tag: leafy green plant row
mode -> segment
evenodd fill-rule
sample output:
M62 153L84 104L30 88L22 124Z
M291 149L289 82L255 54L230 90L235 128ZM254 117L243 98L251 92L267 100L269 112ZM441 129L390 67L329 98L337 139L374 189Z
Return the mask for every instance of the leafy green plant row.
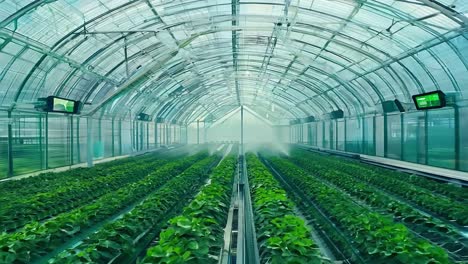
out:
M185 158L179 161L172 162L162 166L142 180L130 184L115 191L102 196L93 203L66 213L61 214L54 218L43 223L35 222L26 225L23 229L18 232L10 234L4 233L0 235L0 247L3 249L0 252L0 263L13 262L21 262L26 263L37 259L51 252L58 247L75 236L82 230L90 227L99 222L107 219L115 214L115 213L136 202L164 184L170 179L180 173L198 160L207 157L206 153L204 153Z
M114 191L128 184L139 180L145 177L152 171L167 161L161 160L154 160L154 161L132 166L130 165L110 175L103 177L99 177L95 180L91 180L67 184L65 181L62 186L45 193L40 193L32 197L26 198L18 197L10 203L2 206L0 210L0 223L5 231L13 230L23 226L28 223L34 221L38 221L84 205L107 193Z
M407 182L392 178L393 177L386 174L379 174L374 172L363 170L358 167L351 167L346 163L338 159L320 156L309 152L301 155L302 156L331 168L334 168L350 175L360 180L371 184L414 203L426 210L448 220L452 220L461 225L468 225L468 206L464 203L460 202L444 197L436 196L430 191Z
M381 175L385 175L389 177L413 184L435 193L446 196L452 199L460 201L464 201L468 200L468 189L459 187L451 184L438 182L438 181L428 178L411 174L405 173L379 167L358 162L351 160L345 164L341 165L351 169L355 169L359 170L363 172ZM338 159L335 157L328 157L332 160L338 161L343 159ZM300 155L303 155L305 151L301 150L297 153Z
M307 172L334 185L348 193L353 197L377 209L383 209L395 218L404 221L409 228L417 232L428 234L431 232L438 232L438 239L443 238L447 242L456 242L464 237L457 233L453 228L438 220L421 213L410 206L384 194L376 188L354 178L348 174L343 173L321 163L315 162L311 162L311 160L304 157L299 157L295 158L291 158L291 161L303 168Z
M200 194L184 209L182 214L169 220L169 227L161 232L159 241L157 245L149 249L142 263L163 263L172 264L195 263L217 263L220 250L223 245L224 226L226 225L232 191L233 181L237 160L235 156L232 155L225 158L218 167L214 169L210 177L211 183L203 188Z
M104 226L97 232L83 240L81 244L74 248L63 251L49 261L49 263L107 263L113 259L122 256L131 256L139 253L136 249L138 248L140 240L144 239L146 233L157 228L161 228L161 224L175 214L193 197L203 184L213 163L220 159L216 156L211 156L196 163L179 175L167 182L163 187L152 194L143 202L121 218Z
M329 261L323 257L314 241L310 239L311 235L303 220L295 215L294 210L295 205L278 182L258 158L254 154L250 153L246 155L247 161L247 169L254 213L254 218L257 234L261 263L274 263L278 264L287 263L328 263Z
M93 180L99 177L104 177L116 171L121 170L125 167L132 166L135 164L142 164L151 160L157 159L161 159L162 155L152 154L142 156L125 158L104 163L98 164L91 168L79 168L67 171L54 173L52 172L46 173L33 177L24 178L19 180L13 180L1 183L0 184L0 193L2 193L0 200L1 203L8 203L14 198L19 196L26 198L41 193L47 192L55 189L65 184L71 184L74 182L82 182L88 180Z
M347 195L323 183L318 179L306 173L291 162L276 158L268 159L280 173L285 176L287 181L295 185L298 189L302 190L305 195L316 202L332 221L336 222L338 227L348 233L366 258L369 263L410 263L414 264L423 263L450 263L447 253L441 248L433 245L426 241L415 237L409 231L403 224L396 224L389 218L374 212L351 201Z

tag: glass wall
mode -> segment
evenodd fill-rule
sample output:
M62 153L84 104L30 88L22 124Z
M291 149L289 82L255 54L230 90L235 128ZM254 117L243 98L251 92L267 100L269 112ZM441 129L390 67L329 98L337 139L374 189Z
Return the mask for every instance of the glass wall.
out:
M48 168L53 168L67 166L71 164L70 156L70 144L71 140L70 133L71 130L70 125L70 118L61 116L54 116L49 114L48 119L48 157ZM15 154L14 156L14 161L17 159Z
M458 163L459 169L464 171L468 171L468 121L464 118L468 117L468 107L466 108L460 109L458 113L457 112L458 118L456 119L461 120L466 120L462 122L459 122L459 127L457 133L458 137L454 138L460 142L456 142L456 146L459 146L460 150L459 151L460 155L458 158Z
M394 159L401 159L402 153L402 124L401 119L403 115L399 114L394 114L390 115L387 115L386 120L386 134L387 138L386 147L386 157Z
M345 121L346 125L346 130L345 128L346 136L346 151L360 153L362 153L363 131L362 123L362 119L358 119L354 118L352 119L348 119Z
M8 131L8 125L11 120L11 138L13 175L18 175L46 169L68 166L86 162L88 153L88 133L91 133L91 152L94 160L129 154L139 151L145 151L156 147L155 141L162 139L166 142L180 143L180 125L159 124L159 128L164 128L163 136L168 138L159 138L161 132L156 130L156 123L106 118L91 118L56 114L13 112L9 120L7 112L0 111L0 179L8 176L8 146L9 142Z
M306 124L310 128L308 144L317 147L383 157L456 170L468 171L468 123L465 118L468 114L468 107L454 108L447 107L442 109L435 109L427 111L414 111L406 113L394 113L385 115L375 115L358 118L348 118L335 120L319 121ZM305 124L290 127L293 134L297 134L296 128ZM299 142L298 136L292 136L292 142Z
M363 137L364 135L363 142L363 148L362 153L364 154L371 155L375 155L374 131L374 116L369 116L371 117L364 117L363 120Z
M13 120L12 127L13 136L12 141L12 149L14 158L13 161L13 174L21 174L40 170L43 166L42 162L45 148L43 140L45 136L41 132L41 127L43 123L43 118L39 115L34 115L32 114L24 116L13 114L12 116ZM51 136L52 146L53 150L62 153L65 146L56 144L53 138ZM52 165L55 162L59 162L66 158L66 152L65 154L65 158L58 158L54 155L51 156Z
M0 179L1 179L7 176L8 164L8 118L6 114L6 112L0 112Z
M428 156L427 161L429 165L453 169L455 168L455 134L454 109L443 109L445 110L431 111L427 111L428 118L427 116L428 147L427 154Z

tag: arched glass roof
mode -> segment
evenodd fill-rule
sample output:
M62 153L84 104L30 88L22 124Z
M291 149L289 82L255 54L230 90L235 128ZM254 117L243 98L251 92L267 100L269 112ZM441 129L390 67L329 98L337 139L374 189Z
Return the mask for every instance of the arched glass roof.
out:
M342 109L346 115L353 116L374 112L378 104L385 100L396 99L409 103L412 94L435 90L458 94L462 98L468 97L468 1L464 0L256 0L171 0L9 0L0 2L0 108L9 110L33 102L39 97L54 95L87 102L82 114L89 115L134 116L141 111L167 120L185 123L211 116L217 119L243 104L259 113L268 114L273 122L312 115L320 116L333 110Z

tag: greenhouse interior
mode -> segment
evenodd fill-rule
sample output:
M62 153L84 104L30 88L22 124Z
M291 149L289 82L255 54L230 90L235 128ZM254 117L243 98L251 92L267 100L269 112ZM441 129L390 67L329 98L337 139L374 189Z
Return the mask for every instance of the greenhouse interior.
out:
M246 264L468 264L468 0L60 0L4 0L0 2L0 264L20 263L69 264L87 263Z

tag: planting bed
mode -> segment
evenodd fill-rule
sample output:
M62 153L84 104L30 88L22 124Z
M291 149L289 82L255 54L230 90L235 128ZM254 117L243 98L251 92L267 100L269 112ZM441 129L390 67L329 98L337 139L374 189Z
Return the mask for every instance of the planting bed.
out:
M247 154L247 169L253 206L255 224L257 232L257 242L259 246L260 256L260 263L330 263L327 259L322 256L316 244L311 238L310 230L306 226L304 220L297 216L294 211L295 205L287 195L285 191L274 177L255 155Z
M450 263L448 255L443 249L424 240L414 235L403 225L398 223L394 223L391 218L375 212L367 207L361 205L352 201L347 194L325 183L321 180L307 173L302 169L290 162L279 158L270 158L269 160L273 165L284 177L289 182L300 190L310 199L314 201L330 220L336 224L336 227L348 236L356 246L365 262L366 263L429 263L433 261L436 263ZM338 240L336 244L341 244Z
M207 263L223 263L228 258L232 261L241 256L254 264L274 264L366 263L389 263L393 264L420 263L468 263L468 241L466 237L468 220L466 189L425 178L380 168L350 160L298 149L292 150L289 156L276 156L266 151L257 156L251 152L242 158L233 147L226 150L224 157L219 151L210 156L206 150L190 156L183 156L180 151L151 154L114 161L89 168L57 173L49 173L25 179L0 183L0 227L0 263Z

